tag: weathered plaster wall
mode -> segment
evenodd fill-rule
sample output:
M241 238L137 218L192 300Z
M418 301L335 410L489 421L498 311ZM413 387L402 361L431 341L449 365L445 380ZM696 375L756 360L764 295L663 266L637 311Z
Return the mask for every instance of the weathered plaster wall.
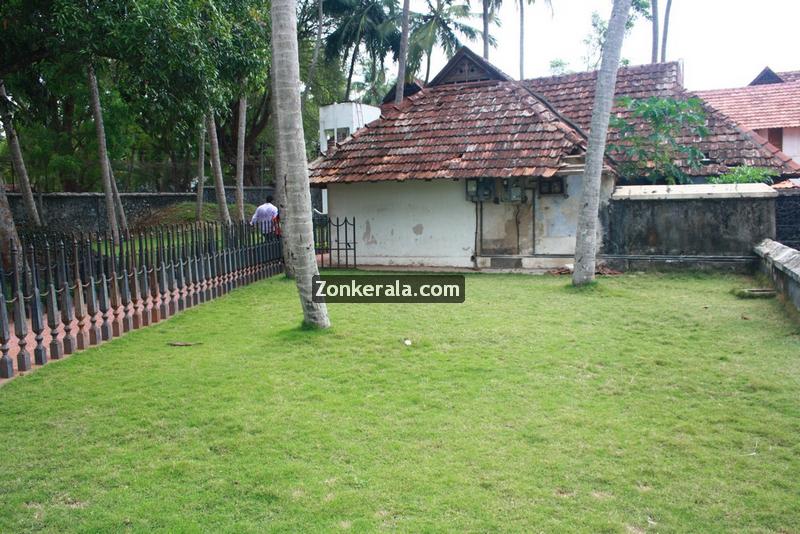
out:
M800 248L800 190L782 190L776 200L776 240L785 245L798 249Z
M471 267L475 236L475 205L466 200L464 181L441 180L437 181L379 182L373 183L333 184L328 185L329 217L356 217L356 234L359 265L411 265Z
M525 203L514 203L502 202L498 204L491 202L484 202L481 208L482 212L481 221L481 246L479 251L480 255L533 255L533 206L530 199ZM526 194L530 196L533 192L527 189Z
M772 280L776 289L782 296L787 305L800 312L800 252L770 239L766 239L755 247L756 254L761 257L760 267L762 272Z
M659 199L647 200L612 200L608 214L604 252L608 254L649 255L732 256L750 256L755 245L763 239L775 237L775 198L735 198L715 199L703 198L672 200Z
M580 202L583 189L583 175L573 175L565 177L565 195L540 195L537 188L535 204L535 254L546 254L569 255L574 254L578 214L580 209ZM606 209L614 186L613 179L604 175L601 186L600 203L601 213Z

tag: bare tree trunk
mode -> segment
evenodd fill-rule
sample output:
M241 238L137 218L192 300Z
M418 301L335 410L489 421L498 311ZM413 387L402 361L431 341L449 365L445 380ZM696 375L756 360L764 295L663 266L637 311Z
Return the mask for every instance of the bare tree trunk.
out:
M111 184L114 197L115 207L117 217L120 228L124 231L128 231L128 225L126 216L117 185L113 169L109 160L109 169L111 180Z
M306 101L316 77L316 72L318 65L321 47L322 43L324 14L323 9L324 0L317 0L317 18L317 29L315 43L311 61L308 72L308 77L303 95L302 94L303 104Z
M318 274L314 247L311 199L309 185L300 93L299 64L295 0L273 0L271 5L272 21L272 58L274 67L276 111L279 134L277 138L282 160L282 174L276 178L285 181L285 192L290 212L284 221L289 249L295 269L296 281L306 324L325 329L330 326L326 304L312 302L312 277Z
M400 105L404 97L404 90L406 75L406 70L408 50L409 32L410 4L410 0L403 0L403 10L401 28L401 39L398 63L398 73L395 96L395 104Z
M483 46L483 55L484 59L489 60L489 14L490 0L482 0L483 11L482 14L483 30L482 28Z
M348 75L344 100L345 102L349 101L350 97L351 88L352 82L352 78L354 74L355 65L356 63L360 46L360 41L356 43L354 48Z
M667 39L668 37L670 14L671 10L672 0L667 0L664 17L662 37L661 52L661 63L666 62Z
M87 69L88 85L89 83L91 104L97 138L99 161L101 168L101 174L103 187L105 195L106 207L109 229L111 233L115 244L119 242L119 230L116 213L113 189L111 183L111 174L106 143L106 139L102 112L97 81L93 67L90 65Z
M613 7L603 51L601 67L597 77L583 181L583 188L576 236L575 263L573 277L573 285L579 286L592 282L595 276L599 200L608 126L615 92L615 87L621 52L631 0L614 0Z
M286 197L285 184L286 186L286 173L281 152L281 148L277 140L279 136L278 123L276 118L273 122L274 135L275 143L273 148L275 169L274 174L275 199L280 221L288 220L290 213ZM282 232L281 236L282 244L282 252L284 264L284 273L287 278L294 279L295 275L294 266L288 245L286 225L282 225ZM276 93L276 76L273 75L271 79L273 97L271 101L272 111L272 116L277 118L277 104L274 96Z
M0 256L3 260L2 267L9 270L12 268L19 268L19 265L15 266L11 266L11 257L10 250L12 242L18 251L21 249L20 241L5 190L5 184L2 179L2 175L0 175Z
M525 0L519 0L519 8L520 12L519 16L520 20L519 43L519 55L520 57L519 62L520 72L519 79L524 81L524 63L525 33L524 26Z
M244 94L239 98L238 113L237 154L236 155L236 188L235 192L236 212L236 221L245 221L244 193L243 189L244 183L245 149L246 119L247 99Z
M659 55L659 21L658 0L651 0L651 15L652 37L651 63L657 63Z
M214 179L217 201L219 219L223 224L230 225L231 219L228 208L224 185L219 150L214 113L210 109L207 116L207 129L209 140L211 156L211 163Z
M24 204L28 218L33 226L41 226L41 220L35 202L32 190L17 133L13 125L13 118L10 109L10 100L6 92L3 80L0 80L0 112L2 121L11 155L12 164L14 171L18 178Z
M203 219L203 202L204 196L205 172L205 125L201 124L200 129L198 145L197 176L196 207L196 221L200 223ZM205 123L205 117L203 121Z

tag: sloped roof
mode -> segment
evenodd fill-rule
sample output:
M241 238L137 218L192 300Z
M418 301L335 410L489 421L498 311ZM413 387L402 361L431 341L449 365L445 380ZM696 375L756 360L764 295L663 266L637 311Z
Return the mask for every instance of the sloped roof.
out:
M758 136L744 130L711 103L703 102L708 122L709 135L700 141L694 139L687 130L685 137L677 139L684 144L695 144L708 158L707 163L696 169L686 166L682 170L689 176L708 176L726 172L729 167L744 165L772 168L783 174L798 174L800 167L787 156ZM560 111L585 131L589 131L597 71L528 80L523 83L549 101ZM672 62L623 68L619 71L616 88L616 97L628 96L633 98L662 97L678 99L688 99L702 94L686 91L681 84L680 64ZM617 106L612 112L632 120L628 111ZM617 141L619 137L617 132L609 130L609 142ZM647 128L644 123L636 127Z
M713 106L718 109L743 126L750 129L773 128L800 127L800 81L772 84L761 84L738 88L700 91L696 93Z
M405 99L399 108L391 104L383 105L381 118L369 124L331 152L311 164L311 182L317 184L340 182L521 176L552 176L566 165L565 156L584 153L593 103L596 72L578 73L516 82L467 49L463 47L428 87ZM699 142L688 136L678 141L697 144L710 160L699 169L683 168L688 175L705 176L723 173L733 166L746 165L772 168L784 175L800 175L800 166L763 139L743 130L721 112L705 104L711 135ZM690 98L694 96L682 87L680 68L676 62L619 69L616 96ZM485 80L458 83L460 77ZM616 132L610 131L609 140L615 140ZM474 66L483 71L471 71Z
M791 71L775 72L769 67L765 67L749 85L753 86L765 84L772 84L788 82L800 81L800 71Z
M402 107L384 106L384 116L357 132L331 155L317 160L311 164L311 183L321 184L341 182L522 176L553 176L563 165L563 157L585 150L585 137L561 120L529 92L515 83L491 80L464 84L450 84L425 89L405 99Z

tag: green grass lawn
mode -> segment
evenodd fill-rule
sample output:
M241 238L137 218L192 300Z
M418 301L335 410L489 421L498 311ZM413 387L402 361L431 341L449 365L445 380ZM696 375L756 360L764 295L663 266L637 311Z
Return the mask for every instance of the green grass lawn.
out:
M453 305L331 305L332 330L303 332L293 282L271 279L15 380L0 389L0 531L297 532L396 530L406 532L472 531L695 532L798 532L800 520L800 329L776 300L738 300L730 290L754 284L747 278L693 275L631 275L603 279L599 286L578 292L568 287L568 277L472 274L467 280L467 302ZM172 341L203 343L189 347L169 347Z

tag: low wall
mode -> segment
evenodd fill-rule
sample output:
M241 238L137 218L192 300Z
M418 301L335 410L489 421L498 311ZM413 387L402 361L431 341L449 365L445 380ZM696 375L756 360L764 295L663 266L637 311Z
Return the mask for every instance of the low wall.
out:
M74 231L104 231L107 227L107 219L104 194L100 193L48 193L34 196L46 226L54 229ZM130 226L134 227L144 223L151 214L155 211L180 202L194 202L196 198L195 193L121 193L120 195ZM9 203L16 222L23 227L29 225L20 193L8 193Z
M800 311L800 252L773 240L765 239L755 247L755 253L761 258L760 267L761 271L772 280L776 289L781 295L788 306Z
M775 191L762 184L745 184L749 187L728 188L717 186L657 186L637 188L631 187L618 188L612 197L607 216L604 220L604 256L609 263L623 269L639 269L649 267L706 267L739 270L753 269L756 259L752 250L762 239L775 237Z
M781 243L796 249L800 249L800 189L790 189L786 190L781 190L776 200L776 240Z

